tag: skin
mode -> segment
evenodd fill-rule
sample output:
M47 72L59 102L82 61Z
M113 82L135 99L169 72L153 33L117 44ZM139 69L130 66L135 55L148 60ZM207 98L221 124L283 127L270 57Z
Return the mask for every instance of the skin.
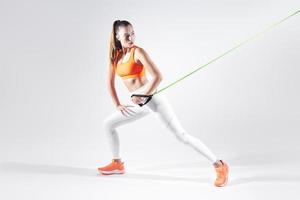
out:
M145 95L151 95L155 90L158 86L162 80L162 74L144 49L137 47L134 53L134 59L136 63L141 63L151 75L152 79L149 81L146 76L140 77L136 77L122 80L124 84L130 92L134 91L143 85L148 84L145 90ZM134 46L135 36L133 28L131 25L125 27L121 26L117 31L116 37L120 42L122 46L122 54L117 62L118 64L127 62L129 58L131 48ZM115 88L115 69L111 64L109 72L109 81L108 83L109 91L118 110L120 110L125 117L133 113L135 112L130 109L131 105L125 105L121 104L117 95ZM132 97L133 103L138 104L144 102L143 97Z

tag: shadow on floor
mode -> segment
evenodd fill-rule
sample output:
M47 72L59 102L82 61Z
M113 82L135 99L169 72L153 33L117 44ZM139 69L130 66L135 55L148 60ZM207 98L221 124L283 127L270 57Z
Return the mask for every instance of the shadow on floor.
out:
M19 162L4 162L0 163L0 170L4 172L17 173L24 173L45 174L63 174L72 175L91 176L95 176L95 171L94 169L82 168L80 167L66 166L48 165L44 164L35 164Z
M300 175L295 175L280 173L274 173L274 172L269 174L267 173L264 175L253 175L249 177L246 177L238 178L228 181L230 182L228 185L232 186L250 183L257 182L269 182L273 183L280 182L293 182L300 183Z
M213 179L205 177L190 177L178 176L155 174L152 172L159 168L159 166L149 166L147 173L142 169L137 169L130 171L125 174L121 175L112 175L108 176L98 175L96 168L95 169L78 167L68 166L47 165L41 164L34 164L18 162L2 162L0 165L0 170L5 173L19 173L36 174L71 175L101 178L105 179L106 178L146 180L155 181L167 181L174 182L180 181L205 184L212 185L214 181ZM257 165L259 172L257 174L257 169L252 172L250 168L245 167L245 171L248 177L239 176L239 174L236 174L234 179L230 178L227 187L239 185L256 182L300 182L300 174L291 174L291 170L281 170L281 172L268 171L266 167ZM179 166L177 164L169 165L170 168L174 169L178 169L182 170L186 164L187 168L196 167L202 167L196 163L186 163ZM168 165L164 165L166 166L161 166L161 173L168 171ZM234 164L230 171L235 168ZM156 169L151 172L151 168ZM239 173L244 173L240 171L239 168Z

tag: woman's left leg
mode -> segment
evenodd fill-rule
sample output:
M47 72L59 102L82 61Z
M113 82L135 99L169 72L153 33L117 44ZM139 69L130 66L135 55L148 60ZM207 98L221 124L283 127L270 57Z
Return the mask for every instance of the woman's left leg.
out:
M229 166L223 160L219 160L203 142L197 138L193 136L188 134L184 128L183 128L178 119L166 97L160 94L157 96L153 96L152 100L146 105L153 111L157 113L157 115L164 123L175 135L180 141L190 146L207 158L214 166L217 174L217 177L214 183L215 186L222 187L226 185L228 180Z
M152 100L147 104L146 104L150 109L156 113L159 118L167 127L170 131L174 133L177 138L178 139L185 144L189 145L191 147L201 154L209 160L211 164L213 164L219 161L219 160L207 146L199 139L187 133L187 131L183 128L166 97L162 94L158 94L158 96L153 96Z

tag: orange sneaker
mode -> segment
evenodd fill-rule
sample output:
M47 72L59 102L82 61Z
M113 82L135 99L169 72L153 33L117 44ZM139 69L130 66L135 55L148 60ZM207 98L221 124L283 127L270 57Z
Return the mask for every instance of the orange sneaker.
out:
M223 160L222 160L219 161L223 164L221 166L217 167L215 167L216 173L217 173L217 177L214 184L218 187L222 187L226 185L228 181L229 167Z
M121 174L125 173L124 166L124 162L120 162L113 160L112 161L112 162L106 166L103 167L99 167L98 170L102 175L108 175L117 174Z

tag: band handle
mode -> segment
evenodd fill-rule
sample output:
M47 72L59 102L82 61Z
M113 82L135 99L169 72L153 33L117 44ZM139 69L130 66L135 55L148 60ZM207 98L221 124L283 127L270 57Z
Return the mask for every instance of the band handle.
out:
M143 103L137 104L141 107L147 104L152 98L153 94L151 95L136 94L132 94L131 97L135 96L138 97L142 97L146 98L146 101Z

